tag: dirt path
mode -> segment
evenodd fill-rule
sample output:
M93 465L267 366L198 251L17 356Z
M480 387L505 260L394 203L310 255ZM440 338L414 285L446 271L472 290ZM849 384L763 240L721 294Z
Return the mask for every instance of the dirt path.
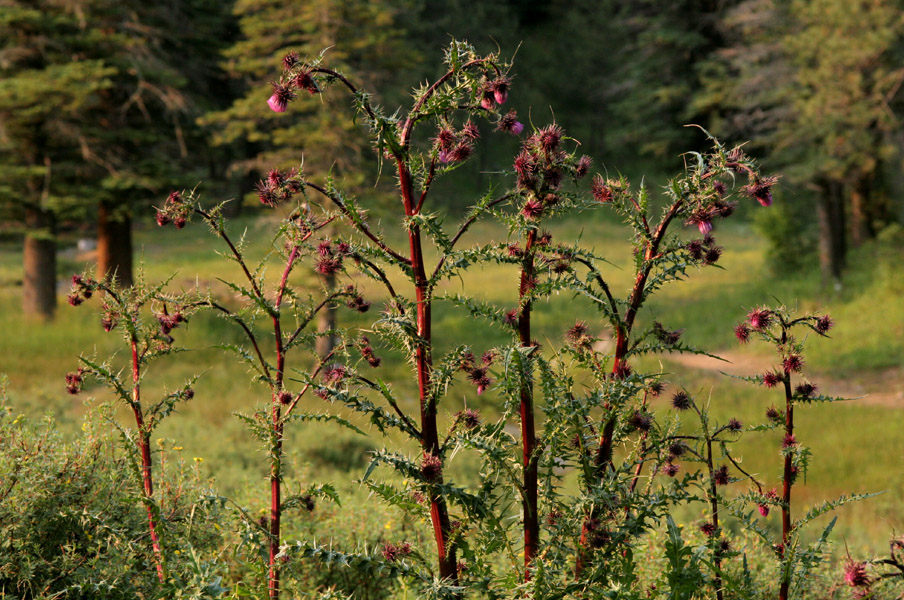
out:
M843 378L833 377L826 373L815 373L813 379L823 393L839 397L858 398L857 403L863 405L882 406L890 408L904 409L904 367L897 367L871 373L868 377L847 376ZM688 368L715 373L722 372L734 375L748 375L765 372L774 366L775 362L768 357L738 352L725 352L720 355L729 362L720 361L703 355L677 354L667 355L662 359Z

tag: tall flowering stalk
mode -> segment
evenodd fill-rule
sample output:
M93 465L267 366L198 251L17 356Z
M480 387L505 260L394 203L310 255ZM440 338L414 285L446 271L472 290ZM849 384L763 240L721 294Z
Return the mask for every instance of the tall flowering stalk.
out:
M429 504L440 578L454 584L458 581L458 563L447 501L442 491L446 486L443 473L446 450L442 447L437 421L437 406L443 384L438 381L434 363L432 323L433 292L438 281L449 273L444 269L445 255L430 273L425 262L423 240L425 231L448 254L477 216L465 222L451 239L439 229L435 216L427 212L429 192L436 176L454 168L468 159L481 132L470 116L500 120L495 107L507 100L509 82L504 65L495 55L479 56L466 44L454 42L447 54L448 70L434 82L416 91L414 104L404 117L385 116L369 96L336 70L323 66L321 60L303 61L294 57L284 60L285 69L268 103L273 111L284 112L297 92L319 93L335 83L352 93L357 110L366 120L381 158L392 162L396 171L399 206L405 225L408 244L404 251L391 248L369 225L364 214L351 199L329 182L321 185L304 178L304 186L335 206L351 227L373 246L361 251L361 270L384 285L392 299L389 308L391 316L383 323L398 335L414 366L419 402L418 426L398 409L398 404L386 393L382 394L399 415L401 428L419 442L423 454L418 469ZM413 296L410 301L396 294L379 262L399 271L409 280ZM419 124L433 122L437 133L426 148L418 148L413 135ZM353 379L366 387L379 387L378 383L359 377ZM323 393L334 398L342 395L336 390L325 389ZM477 210L482 213L492 202L488 202ZM362 406L349 400L358 410ZM478 387L484 382L478 377Z
M257 524L265 535L268 558L267 586L269 598L278 598L280 594L281 544L282 515L286 508L294 504L313 506L313 493L329 493L328 489L313 490L296 498L283 498L283 444L285 427L299 402L312 386L310 382L297 389L291 389L286 380L288 355L292 349L312 344L304 332L320 312L342 299L358 310L367 310L368 304L353 287L327 291L319 301L303 302L289 286L289 277L303 256L314 255L314 269L321 274L333 274L341 269L343 259L348 252L346 248L335 246L327 240L315 246L310 239L334 220L335 216L317 217L304 203L295 207L285 219L277 235L281 265L279 278L269 291L262 274L262 265L253 268L246 257L241 244L234 241L228 232L219 206L209 209L202 208L192 193L187 197L174 191L158 211L158 225L172 223L179 229L193 216L199 216L227 246L231 258L239 267L244 277L244 283L226 283L249 303L238 310L209 296L195 300L191 305L195 309L203 307L212 310L238 325L252 348L250 352L240 347L227 347L253 368L259 380L267 386L270 398L269 415L264 411L243 418L268 448L270 501L268 517ZM303 191L304 183L295 170L284 172L272 169L259 185L262 203L272 207L288 203ZM267 317L271 325L272 354L268 359L263 334L254 323L261 314ZM314 364L310 377L317 377L334 354L319 358L311 346L308 355ZM291 297L291 310L286 310L285 301Z
M67 390L72 394L79 393L87 377L93 377L111 388L121 402L131 410L136 428L133 446L137 459L135 463L142 490L141 499L147 510L149 536L158 578L161 583L165 582L168 575L165 555L161 538L163 524L159 506L155 499L152 454L150 443L151 433L175 408L178 403L190 400L194 395L191 382L155 402L148 402L142 395L141 383L150 361L179 351L174 346L173 330L187 321L192 309L184 304L185 299L163 293L163 285L151 287L140 281L133 287L117 288L111 276L98 281L87 275L74 275L68 301L70 305L77 306L95 296L103 298L103 313L100 324L107 333L117 329L121 330L129 347L127 376L107 362L100 362L84 356L80 358L82 365L77 371L67 374ZM129 431L122 430L124 436L131 438Z
M834 323L828 315L808 315L796 317L785 306L773 307L762 306L750 311L745 322L740 323L734 330L739 343L748 343L751 338L758 338L775 347L779 365L761 375L743 378L748 381L779 392L783 400L778 407L771 405L766 412L766 423L760 429L779 429L783 434L781 445L782 466L780 494L774 491L763 493L761 489L746 498L756 503L761 517L767 517L772 506L779 506L781 518L781 539L771 544L780 562L778 600L788 600L793 595L793 587L820 559L819 550L836 522L834 518L817 542L809 547L800 547L801 528L815 518L845 503L869 496L852 494L813 507L802 517L796 520L792 519L792 494L794 487L807 472L811 455L809 448L803 445L795 430L795 408L817 402L832 402L840 399L819 394L816 386L805 377L804 338L799 337L798 331L813 332L825 338ZM769 544L769 536L759 527L741 514L747 524Z

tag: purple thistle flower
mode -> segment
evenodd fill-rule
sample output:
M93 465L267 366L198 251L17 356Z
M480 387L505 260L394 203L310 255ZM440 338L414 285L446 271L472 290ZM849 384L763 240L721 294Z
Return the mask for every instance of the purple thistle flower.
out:
M825 315L818 317L815 327L816 331L821 334L824 335L833 327L834 323L832 319L829 315Z
M721 256L722 252L722 248L719 246L712 246L707 249L704 255L704 264L709 265L713 265L718 261Z
M268 105L274 112L281 113L286 111L288 102L295 98L295 94L289 86L284 84L280 84L273 82L273 93L268 101Z
M557 149L562 137L563 133L562 129L557 125L551 124L540 130L537 135L539 146L548 154L555 151Z
M491 110L495 107L494 101L495 99L493 93L489 91L483 91L481 97L480 106L487 110Z
M768 177L758 178L743 188L742 191L747 196L754 198L764 207L770 207L773 201L772 192L772 188L777 182L777 177L770 176Z
M700 525L700 530L704 535L708 537L712 537L716 532L716 526L711 522L705 522Z
M505 313L503 317L503 321L504 323L513 327L517 326L518 322L518 309L513 309Z
M442 474L442 461L437 457L429 453L425 452L421 463L420 472L428 481L434 481Z
M300 60L299 54L295 51L289 51L283 58L283 67L287 71L293 68Z
M583 177L587 175L592 164L592 158L586 155L582 155L575 165L575 176L579 178Z
M803 357L799 354L795 353L791 353L783 360L783 367L786 373L795 372L799 372L802 370L804 363Z
M599 202L604 204L610 202L613 198L613 192L601 175L597 174L593 179L591 185L591 192L594 198Z
M293 80L293 85L298 89L306 90L312 95L317 93L320 91L315 80L310 71L304 70L298 73Z
M782 448L789 448L795 446L797 443L796 437L792 434L786 434L783 439L782 444Z
M450 150L456 139L455 133L449 128L441 128L434 139L434 142L440 150Z
M735 418L731 418L728 422L727 427L730 431L735 432L742 430L742 424L739 420Z
M750 329L746 324L742 323L736 326L734 330L735 336L740 343L748 343L750 336Z
M479 412L473 409L466 409L459 412L456 416L467 429L473 429L479 426L480 423Z
M773 388L777 385L783 381L783 377L774 371L770 371L765 373L762 377L762 382L765 387L769 388Z
M866 563L855 561L848 559L844 568L844 580L849 586L856 587L867 587L870 583L866 568Z
M679 465L668 460L661 469L662 473L670 477L675 477L680 469Z
M466 140L462 140L453 148L449 154L449 160L453 162L462 162L471 156L473 148Z
M543 212L543 205L538 199L532 198L525 202L520 213L527 219L533 220L540 217Z
M478 140L480 137L480 132L478 126L470 120L464 124L462 131L462 136L471 140Z
M772 313L769 309L763 308L758 308L751 311L748 315L748 324L755 330L761 331L769 327L772 321Z
M515 135L519 135L523 130L523 125L517 119L517 111L511 110L501 118L497 126L497 130L514 134Z
M500 77L490 83L490 88L492 91L494 100L499 104L503 104L507 101L508 95L508 88L510 84L510 79L506 77Z
M636 411L628 420L629 426L637 430L646 432L651 429L653 422L653 417L648 413L641 411Z
M784 419L783 414L777 409L773 406L768 408L765 414L766 418L774 423L781 423Z
M725 196L726 189L725 184L720 181L714 181L712 185L713 190L721 197Z

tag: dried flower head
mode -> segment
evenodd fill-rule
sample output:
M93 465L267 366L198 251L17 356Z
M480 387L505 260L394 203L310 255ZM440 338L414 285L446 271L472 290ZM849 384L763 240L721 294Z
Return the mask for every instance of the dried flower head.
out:
M731 418L727 423L727 427L729 431L736 432L740 431L743 427L741 421L735 418Z
M729 470L727 465L723 465L713 471L712 477L715 484L721 486L729 484Z
M680 390L674 394L671 401L672 407L678 410L688 410L692 405L692 398L685 390Z
M662 473L670 477L675 477L680 469L679 465L668 460L661 468Z
M811 398L817 390L817 386L809 382L802 382L796 386L795 390L796 394L803 398Z

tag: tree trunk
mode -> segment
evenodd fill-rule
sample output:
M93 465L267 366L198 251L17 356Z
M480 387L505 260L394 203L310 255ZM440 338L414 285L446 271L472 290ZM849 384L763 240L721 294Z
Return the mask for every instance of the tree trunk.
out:
M101 278L114 273L119 286L128 287L133 284L132 247L131 221L128 215L114 215L110 207L104 203L100 203L98 209L97 254L97 277Z
M836 288L840 288L846 252L844 212L842 189L838 182L827 181L822 184L818 206L819 240L819 256L823 282L824 287L831 282Z
M25 314L36 315L46 320L53 320L56 304L56 260L55 225L53 217L39 208L26 208L25 224L27 229L24 241L23 264L24 271L23 286L23 310Z
M871 237L870 209L869 205L870 195L870 179L868 175L864 175L855 179L850 186L850 218L851 244L855 249Z
M317 317L317 331L322 334L335 329L337 306L331 305L318 312ZM333 334L318 336L316 340L316 353L322 358L326 357L335 348L336 342L336 336ZM335 275L323 275L321 277L327 296L333 293L335 289Z

